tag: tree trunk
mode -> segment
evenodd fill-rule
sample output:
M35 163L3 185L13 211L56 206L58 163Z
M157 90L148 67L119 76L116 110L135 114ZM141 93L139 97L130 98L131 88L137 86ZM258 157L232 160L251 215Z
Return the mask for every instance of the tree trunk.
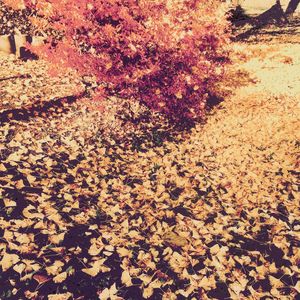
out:
M287 13L285 14L289 16L291 15L296 11L298 4L299 6L300 0L291 0L289 3L285 13Z
M269 9L263 13L253 19L254 23L264 25L262 24L266 24L274 22L278 24L285 22L287 19L283 10L281 4L280 0L277 0L275 4ZM296 0L298 1L300 0Z

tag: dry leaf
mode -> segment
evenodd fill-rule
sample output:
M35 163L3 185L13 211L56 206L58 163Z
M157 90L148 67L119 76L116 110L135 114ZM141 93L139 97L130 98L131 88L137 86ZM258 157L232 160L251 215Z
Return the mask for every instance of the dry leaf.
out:
M52 275L54 276L58 274L61 270L64 265L64 263L58 260L56 260L52 266L46 267L46 271L48 275Z
M31 241L28 235L24 234L19 234L21 235L16 235L16 241L20 243L21 244L29 244Z
M108 267L106 267L102 264L104 263L106 259L102 259L100 260L94 261L91 268L86 268L82 269L83 272L93 277L97 276L100 272L101 271L106 269Z
M129 255L130 251L128 249L121 247L117 249L118 254L122 257L130 256Z
M36 177L33 176L29 174L27 175L27 179L31 186L36 180Z
M99 298L104 300L108 300L110 297L110 290L107 288L105 288L100 294Z
M44 215L41 213L32 213L28 211L33 210L35 210L35 207L32 205L30 205L26 207L23 211L23 213L22 211L24 217L29 219L40 218L40 219L44 218Z
M38 295L38 291L32 292L28 290L24 292L25 297L28 299L35 299Z
M58 244L64 240L65 232L64 232L62 233L61 233L57 235L51 235L49 236L49 240L52 244L56 245Z
M100 293L99 299L104 300L108 300L108 299L112 300L116 300L120 298L117 295L117 291L116 284L114 284L109 288L110 289L106 288Z
M126 286L128 287L132 285L132 282L131 277L128 271L126 270L122 272L121 281Z
M143 293L143 297L146 299L150 298L153 294L154 291L152 287L146 287L145 289L144 287Z
M21 263L16 265L13 267L13 270L20 274L25 270L26 266L25 264Z
M11 162L11 161L15 162L19 162L21 159L21 153L15 152L11 154L10 154L8 158L6 159Z
M179 247L183 247L188 244L188 240L186 238L182 237L175 233L171 231L166 233L165 233L162 238L167 242L171 244L172 245Z
M14 265L20 260L18 255L14 254L12 254L4 253L4 254L0 263L0 265L2 268L2 270L3 272L8 270L8 269Z
M49 294L48 296L48 300L69 300L73 295L72 293L68 292L67 293L61 294Z
M4 164L1 163L0 166L0 172L3 172L7 171L7 170Z
M31 277L39 283L37 284L41 284L46 282L50 280L50 278L46 276L37 274L36 274Z
M15 201L5 198L6 199L3 199L5 207L16 207L17 205Z
M89 249L88 253L92 256L96 256L100 254L100 253L103 248L103 246L99 247L98 248L97 244L92 244L90 248Z
M61 272L63 273L59 274L53 278L53 281L56 283L60 283L64 281L65 281L65 280L67 277L67 272Z

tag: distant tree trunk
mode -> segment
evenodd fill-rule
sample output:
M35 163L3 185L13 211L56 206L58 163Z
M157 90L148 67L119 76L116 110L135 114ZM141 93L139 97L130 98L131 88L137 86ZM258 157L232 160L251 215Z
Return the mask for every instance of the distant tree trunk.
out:
M280 24L286 21L287 21L287 19L285 14L282 8L281 2L280 0L276 0L276 4L275 4L269 9L253 19L253 21L254 23L263 25L264 24L268 24L274 22L278 24Z
M289 16L291 15L295 12L300 2L300 0L291 0L289 3L285 13L287 13L285 14Z

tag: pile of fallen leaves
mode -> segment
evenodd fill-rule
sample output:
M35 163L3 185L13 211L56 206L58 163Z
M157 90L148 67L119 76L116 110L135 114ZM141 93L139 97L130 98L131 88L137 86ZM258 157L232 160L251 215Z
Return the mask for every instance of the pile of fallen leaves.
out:
M48 106L42 100L66 96L83 88L74 74L62 78L47 78L42 61L15 62L11 57L1 57L1 65L6 66L0 73L7 79L1 82L0 173L0 299L206 299L295 299L300 292L299 273L299 203L297 179L297 156L299 152L299 135L296 130L299 119L296 77L289 84L293 90L288 93L280 90L271 92L273 87L263 76L271 73L287 83L286 75L281 75L280 70L296 70L298 61L292 65L279 55L259 45L248 50L253 59L246 66L251 72L261 65L261 82L254 87L245 87L237 95L226 100L219 110L210 115L206 124L198 124L189 132L169 132L164 123L149 124L147 118L132 118L142 126L122 141L102 134L101 111L91 111L84 102L69 100L57 106L55 101ZM258 51L265 56L260 62L256 57ZM10 80L7 76L19 76Z

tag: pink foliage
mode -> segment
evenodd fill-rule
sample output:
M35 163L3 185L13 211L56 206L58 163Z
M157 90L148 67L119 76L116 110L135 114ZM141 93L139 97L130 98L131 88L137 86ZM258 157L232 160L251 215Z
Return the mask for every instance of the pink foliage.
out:
M105 94L102 89L100 98L115 92L121 97L137 99L151 108L168 114L174 117L189 117L202 114L208 94L215 84L222 79L224 68L228 60L228 25L219 0L54 0L25 0L26 4L48 19L50 27L62 33L60 38L50 37L45 45L39 47L34 50L39 56L48 60L54 66L71 67L77 70L81 75L95 75L99 84L105 85Z

